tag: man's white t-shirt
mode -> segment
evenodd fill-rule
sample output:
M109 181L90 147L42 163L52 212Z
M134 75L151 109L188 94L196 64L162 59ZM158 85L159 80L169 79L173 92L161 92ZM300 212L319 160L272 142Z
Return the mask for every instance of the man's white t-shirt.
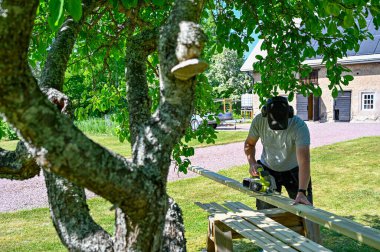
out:
M310 146L310 135L309 130L305 122L297 116L289 118L287 130L274 130L270 129L267 118L259 114L253 119L249 132L249 136L260 138L263 146L263 150L260 161L266 166L275 171L287 171L298 166L296 155L296 147L305 146Z

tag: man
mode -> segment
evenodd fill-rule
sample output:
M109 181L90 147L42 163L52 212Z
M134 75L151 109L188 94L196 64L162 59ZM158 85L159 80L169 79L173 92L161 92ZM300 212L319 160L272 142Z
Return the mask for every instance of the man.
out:
M261 166L271 174L275 179L277 188L276 191L281 192L281 186L285 187L290 197L295 200L295 204L301 204L312 205L312 191L310 177L310 136L308 128L304 121L298 117L293 115L293 109L288 103L287 98L279 96L268 99L266 104L262 109L262 113L257 115L252 122L248 136L245 142L245 152L250 166L249 173L253 176L258 176L257 172L257 168ZM260 160L255 160L256 144L260 138L264 149L263 150ZM271 208L275 207L258 199L256 202L257 209L263 209Z

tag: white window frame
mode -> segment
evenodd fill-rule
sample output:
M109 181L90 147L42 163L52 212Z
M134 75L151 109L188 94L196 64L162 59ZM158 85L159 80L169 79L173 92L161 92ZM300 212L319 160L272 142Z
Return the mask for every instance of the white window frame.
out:
M361 109L367 111L374 110L375 100L375 92L362 92L361 95ZM370 97L371 96L373 97Z

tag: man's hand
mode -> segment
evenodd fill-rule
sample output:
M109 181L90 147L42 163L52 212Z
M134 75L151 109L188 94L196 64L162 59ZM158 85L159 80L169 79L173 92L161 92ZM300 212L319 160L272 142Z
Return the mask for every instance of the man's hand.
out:
M261 165L257 163L253 164L252 164L249 169L249 172L251 176L258 177L259 175L257 171L258 167L261 167Z
M304 193L300 192L299 191L293 204L294 205L299 204L312 205L308 200Z

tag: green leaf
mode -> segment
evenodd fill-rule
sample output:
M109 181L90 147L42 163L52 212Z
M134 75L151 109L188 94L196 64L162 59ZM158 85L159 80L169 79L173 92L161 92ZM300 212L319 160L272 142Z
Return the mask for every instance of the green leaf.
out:
M254 27L250 25L250 26L247 27L247 35L250 36L253 32Z
M335 4L337 3L331 2L327 4L326 4L324 8L328 17L329 16L331 15L334 16L338 16L340 13L340 9L339 5Z
M332 35L336 33L338 30L336 24L334 22L330 22L327 28L328 33Z
M332 95L334 99L335 98L338 96L338 91L336 87L334 87L332 91Z
M64 15L61 15L61 18L57 21L59 22L54 23L53 18L52 20L49 16L48 21L49 27L51 28L53 32L57 32L59 28L60 28L64 21Z
M138 0L121 0L124 7L128 9L132 8L137 6Z
M257 55L254 57L258 60L263 60L263 57L261 55Z
M29 60L29 63L32 68L36 68L36 62L33 60Z
M118 4L119 1L117 0L110 0L110 1L112 5L115 9L117 8Z
M318 85L316 86L314 86L314 90L313 93L316 97L320 97L322 94L322 90L320 86Z
M0 120L0 139L1 139L5 136L5 132L3 128L4 127L3 124L2 120Z
M291 102L294 98L294 92L290 92L288 96L288 101Z
M63 15L63 12L64 0L51 0L49 3L49 8L50 14L48 20L48 22L50 26L53 30L57 28L59 24L59 21Z
M354 19L352 13L346 13L346 14L343 21L342 27L344 28L348 28L353 26L354 24Z
M351 75L345 75L344 78L349 81L351 81L355 78Z
M333 3L329 3L331 4L328 4L330 10L330 14L332 14L334 16L338 16L340 13L340 8L337 4Z
M157 6L161 6L160 7L164 5L165 1L163 0L152 0L152 3Z
M75 21L79 21L82 15L82 7L81 0L66 0L66 9L71 16L72 16Z
M363 29L367 27L367 24L365 18L362 16L360 16L358 22L359 20L359 26L362 30Z
M348 85L350 81L351 81L355 78L351 75L347 75L343 76L343 81L341 82L345 85Z

